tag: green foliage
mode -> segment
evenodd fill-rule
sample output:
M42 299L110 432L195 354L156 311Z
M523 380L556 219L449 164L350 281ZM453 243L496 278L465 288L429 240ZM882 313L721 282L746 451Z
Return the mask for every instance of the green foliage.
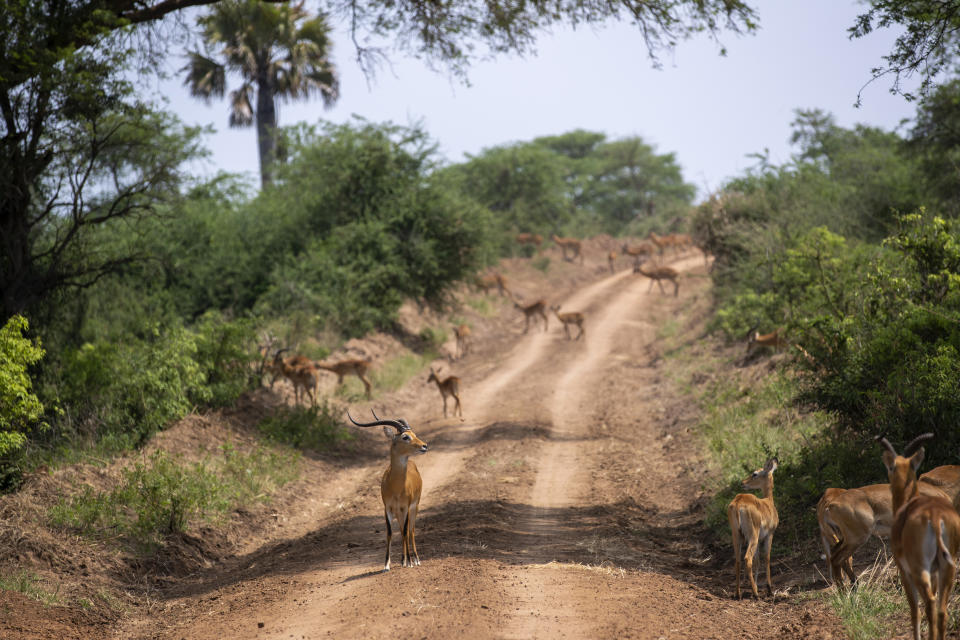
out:
M197 359L197 341L195 335L180 327L164 329L154 328L141 339L130 338L126 343L88 343L66 354L59 389L60 397L71 407L72 425L80 434L97 438L110 437L118 450L142 444L153 433L186 414L197 403L211 400L214 394L206 384L204 371Z
M234 402L242 392L252 387L255 382L254 372L249 363L255 359L255 355L251 348L255 338L252 322L245 320L226 321L218 311L210 311L200 318L194 327L196 342L196 359L204 379L205 392L196 396L210 406L226 406Z
M282 174L286 186L262 197L247 214L271 221L272 230L264 230L257 241L267 241L261 268L270 267L268 285L255 306L263 314L299 309L321 319L325 326L351 336L391 324L403 299L412 298L436 305L445 303L454 284L481 266L485 254L484 245L488 216L481 208L428 179L434 151L421 130L363 124L356 126L326 126L322 135L311 127L291 131L291 146L297 152Z
M508 255L517 250L514 236L517 231L534 232L546 236L555 233L583 235L600 232L617 234L632 230L675 227L677 220L685 217L695 190L693 185L683 182L680 168L672 154L658 154L637 136L608 142L604 134L578 130L561 135L539 138L533 141L490 148L462 163L448 168L443 174L455 187L490 210L496 218L503 233L498 240L501 252Z
M258 425L258 429L271 441L289 445L296 448L318 451L325 450L338 443L354 439L353 433L343 426L342 418L345 414L344 408L325 399L315 407L283 407L275 414L265 419Z
M147 459L126 469L118 486L108 492L99 492L88 486L69 498L62 499L51 509L50 518L54 525L78 530L85 535L96 537L123 537L140 546L150 546L160 543L167 534L185 531L194 520L215 518L238 506L258 500L294 478L296 472L296 456L258 448L247 454L239 453L229 444L221 449L222 456L187 465L162 451L157 451Z
M41 346L23 335L29 328L27 320L21 316L12 316L0 330L0 461L7 458L18 451L26 442L27 433L33 429L48 426L42 421L44 407L32 390L33 385L28 369L40 361L45 354Z

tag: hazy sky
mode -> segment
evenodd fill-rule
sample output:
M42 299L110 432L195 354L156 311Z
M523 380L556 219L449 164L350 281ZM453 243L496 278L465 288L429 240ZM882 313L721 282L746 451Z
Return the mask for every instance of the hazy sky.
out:
M914 106L888 92L890 83L883 79L864 88L862 107L854 108L856 97L896 35L889 32L876 33L864 39L849 41L846 30L864 5L852 0L756 0L761 30L753 36L720 35L728 54L721 58L718 45L705 36L679 44L674 53L662 55L663 68L652 68L640 35L627 25L543 34L535 57L504 57L476 64L469 73L470 87L399 53L369 84L355 61L354 50L344 30L337 33L333 57L341 75L341 98L334 108L325 111L320 101L279 105L280 125L324 119L344 123L354 113L375 122L391 121L400 125L421 121L449 161L456 162L487 147L580 129L604 132L610 138L638 135L662 153L674 152L687 180L697 185L702 195L756 163L746 155L768 149L775 164L790 159L789 128L796 108L820 108L833 114L841 126L864 123L891 130L913 115ZM257 185L258 162L254 129L228 129L226 100L206 104L189 96L178 78L162 85L173 109L189 124L212 124L219 132L207 141L214 156L199 169L211 173L221 170L248 174ZM169 65L176 70L185 61L172 58Z

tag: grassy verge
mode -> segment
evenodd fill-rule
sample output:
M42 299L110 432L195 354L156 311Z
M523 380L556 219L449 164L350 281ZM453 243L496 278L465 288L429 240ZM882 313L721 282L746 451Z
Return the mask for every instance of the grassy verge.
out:
M342 421L345 411L340 405L324 400L315 407L282 407L274 415L267 418L258 425L260 432L271 442L288 445L299 449L322 450L327 449L339 442L351 440L355 437L352 432L344 428Z
M61 499L51 510L49 516L54 526L71 529L89 537L129 542L137 547L151 548L161 543L165 535L186 530L191 523L201 521L216 522L232 509L257 501L266 500L271 493L297 476L299 455L294 452L258 447L247 453L238 452L230 443L221 447L219 454L190 465L162 451L123 470L119 484L109 491L100 492L87 485L70 497Z
M41 581L39 577L25 571L20 571L12 575L0 575L0 590L17 592L36 600L46 605L51 605L58 604L62 601L58 594L59 588L52 592L41 586Z
M825 599L841 620L850 640L884 640L894 636L898 628L903 626L903 621L909 619L909 614L893 561L879 559L859 577L857 589L840 590L832 588L824 592L819 596Z

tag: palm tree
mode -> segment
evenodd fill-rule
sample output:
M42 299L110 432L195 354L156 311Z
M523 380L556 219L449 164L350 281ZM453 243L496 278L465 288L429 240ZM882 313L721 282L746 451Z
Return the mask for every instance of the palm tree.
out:
M328 55L331 47L330 28L324 15L311 18L301 2L295 5L272 5L253 0L227 0L216 5L212 12L198 19L206 49L221 57L222 63L196 51L188 53L189 63L180 70L188 72L184 84L189 87L192 95L209 102L212 97L222 98L225 93L227 72L239 73L243 81L240 87L230 92L230 127L247 127L256 123L262 186L268 185L272 178L272 166L276 153L277 99L306 99L318 93L328 108L338 99L338 74Z

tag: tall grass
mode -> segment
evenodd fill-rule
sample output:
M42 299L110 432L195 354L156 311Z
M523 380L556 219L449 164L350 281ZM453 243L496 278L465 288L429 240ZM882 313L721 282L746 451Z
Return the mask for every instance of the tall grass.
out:
M844 590L833 588L826 592L826 599L841 620L850 640L886 640L894 635L896 619L909 619L905 598L899 586L892 560L883 560L879 558L872 566L860 575L856 588Z

